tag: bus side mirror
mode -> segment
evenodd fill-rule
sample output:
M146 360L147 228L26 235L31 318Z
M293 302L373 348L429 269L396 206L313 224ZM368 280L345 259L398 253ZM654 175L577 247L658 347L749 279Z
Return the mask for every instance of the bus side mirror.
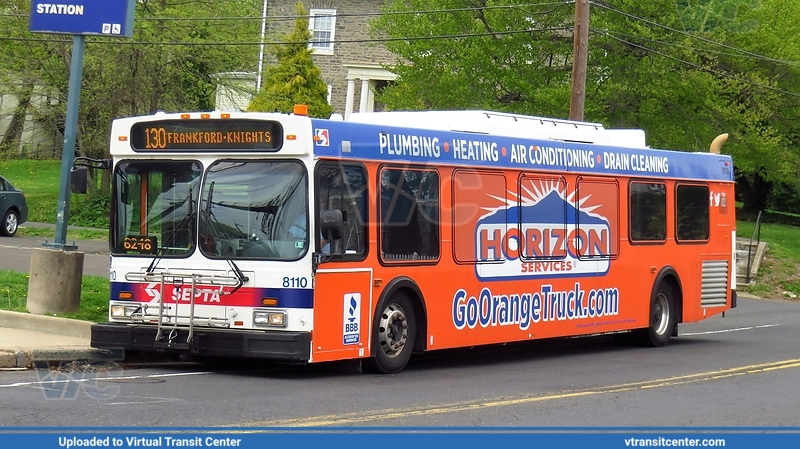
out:
M333 240L341 239L344 227L342 211L337 209L323 210L320 215L320 228L323 236L328 237Z
M86 194L88 189L88 167L73 167L70 171L70 176L71 192L78 194Z

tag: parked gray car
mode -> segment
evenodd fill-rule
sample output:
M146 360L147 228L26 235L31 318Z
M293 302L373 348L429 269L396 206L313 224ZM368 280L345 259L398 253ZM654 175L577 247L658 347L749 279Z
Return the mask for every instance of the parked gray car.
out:
M22 191L17 189L7 180L0 175L0 217L2 217L2 221L0 221L0 235L10 237L15 235L20 224L24 223L27 219L28 215L28 209L25 197Z

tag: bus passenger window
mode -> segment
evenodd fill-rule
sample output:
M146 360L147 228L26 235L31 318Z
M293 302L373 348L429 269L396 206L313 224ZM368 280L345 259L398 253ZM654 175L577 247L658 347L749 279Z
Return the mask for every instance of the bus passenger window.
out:
M439 215L439 177L437 172L428 170L386 169L381 174L380 220L381 234L381 253L383 260L388 262L401 261L438 261L440 244Z
M365 169L359 165L351 165L324 163L320 163L316 171L317 197L315 214L317 225L317 230L315 235L317 239L317 251L326 254L340 254L344 257L353 257L361 259L365 256L367 241L365 219L367 215L366 209L368 204L366 174ZM328 242L328 236L322 234L319 224L321 213L325 210L341 210L344 226L342 238L338 240Z
M709 239L709 198L710 194L708 186L704 185L679 185L676 190L676 236L678 241L704 241Z
M664 183L641 182L631 182L629 187L630 215L630 237L632 241L666 241L666 187Z

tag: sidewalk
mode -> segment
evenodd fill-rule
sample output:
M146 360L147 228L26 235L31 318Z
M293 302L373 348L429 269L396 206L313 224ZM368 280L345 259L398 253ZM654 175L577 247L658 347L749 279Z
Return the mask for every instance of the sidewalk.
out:
M113 360L110 351L94 349L90 347L91 322L25 313L0 310L0 368L30 368L37 362L70 362L78 360ZM79 241L79 250L89 254L108 254L108 243L103 241ZM17 236L4 243L40 247L40 238L29 238ZM56 225L47 223L27 222L20 227L55 229ZM68 226L69 230L86 230L108 231L101 229ZM28 240L35 241L35 246Z
M114 359L110 351L95 349L90 347L90 334L91 322L62 318L7 311L0 311L0 368L29 368L36 362L50 362L84 360Z

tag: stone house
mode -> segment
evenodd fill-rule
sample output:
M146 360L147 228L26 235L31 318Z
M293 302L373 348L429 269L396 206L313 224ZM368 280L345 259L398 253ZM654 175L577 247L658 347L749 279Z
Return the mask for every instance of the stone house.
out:
M379 11L385 0L302 0L305 9L309 11L309 27L313 35L311 46L315 65L321 69L324 81L328 84L329 100L335 112L341 114L346 118L353 112L370 112L382 109L382 105L375 102L374 93L396 78L394 74L383 68L383 64L393 63L398 58L388 51L382 43L372 43L368 23ZM244 110L251 97L247 91L255 92L260 80L258 74L237 72L219 74L220 84L217 93L217 110ZM294 25L297 0L265 0L267 10L266 19L267 36L285 35ZM273 62L265 58L264 67Z

